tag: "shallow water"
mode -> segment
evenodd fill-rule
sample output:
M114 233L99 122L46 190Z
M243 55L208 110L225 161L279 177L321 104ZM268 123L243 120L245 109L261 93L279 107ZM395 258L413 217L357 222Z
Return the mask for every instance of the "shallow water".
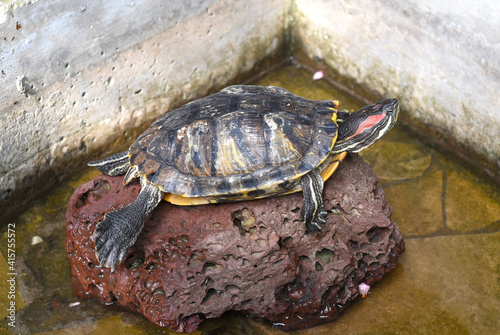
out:
M354 302L337 321L305 330L285 333L260 320L248 318L236 313L228 313L218 319L204 321L196 334L484 334L492 334L500 330L500 188L488 182L450 158L423 144L398 124L391 132L373 146L361 153L380 179L389 202L393 207L393 220L398 224L405 239L406 249L395 269L374 286L367 298ZM100 305L91 300L79 301L72 294L70 270L65 251L65 220L66 204L70 196L79 185L99 175L95 169L86 169L54 190L7 226L0 228L0 333L89 334L127 333L131 334L174 333L154 325L141 316ZM312 99L339 99L342 109L355 110L362 106L360 102L335 89L325 80L313 81L311 73L294 66L288 66L264 76L256 84L281 86L297 94ZM13 301L17 310L15 328L8 327L8 308ZM15 234L15 269L10 269L8 245L13 243L12 233ZM11 295L10 278L16 278L15 299Z

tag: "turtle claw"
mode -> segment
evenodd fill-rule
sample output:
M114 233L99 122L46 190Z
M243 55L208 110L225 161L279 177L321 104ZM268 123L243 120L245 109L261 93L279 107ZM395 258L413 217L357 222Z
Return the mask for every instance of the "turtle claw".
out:
M306 228L309 232L320 231L321 229L322 224L326 223L326 219L327 211L323 208L321 208L318 214L309 222L305 221Z
M105 214L105 220L98 224L94 233L95 249L96 256L101 267L110 267L113 273L115 266L123 261L128 250L134 243L142 228L142 220L137 216L130 216L129 209L129 205L119 210Z
M306 228L308 232L320 231L322 226L316 223L306 223Z

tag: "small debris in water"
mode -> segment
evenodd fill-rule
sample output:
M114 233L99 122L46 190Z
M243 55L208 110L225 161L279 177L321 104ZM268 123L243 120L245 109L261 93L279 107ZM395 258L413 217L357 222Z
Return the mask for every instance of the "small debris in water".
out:
M40 236L33 236L31 241L31 245L35 245L40 243L44 241L43 240Z
M319 80L323 78L324 76L324 75L323 71L318 71L316 72L315 72L312 78L314 80Z
M80 302L72 302L74 303L70 303L69 306L70 307L74 307L80 305Z
M364 299L368 293L370 289L370 285L368 285L363 282L360 285L359 283L358 290L361 295Z

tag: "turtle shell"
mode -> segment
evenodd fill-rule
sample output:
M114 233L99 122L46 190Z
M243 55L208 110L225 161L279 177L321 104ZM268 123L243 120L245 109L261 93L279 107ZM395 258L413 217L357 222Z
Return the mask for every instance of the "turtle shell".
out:
M158 118L147 131L143 133L129 149L130 164L149 182L157 186L167 194L166 200L180 204L197 204L192 201L183 202L175 201L178 197L204 199L200 203L229 201L252 198L260 198L289 191L296 185L302 176L320 165L327 166L327 161L332 159L330 153L337 136L336 111L337 101L311 100L300 97L278 87L270 87L238 85L228 87L213 95L189 103ZM178 196L169 198L169 193Z

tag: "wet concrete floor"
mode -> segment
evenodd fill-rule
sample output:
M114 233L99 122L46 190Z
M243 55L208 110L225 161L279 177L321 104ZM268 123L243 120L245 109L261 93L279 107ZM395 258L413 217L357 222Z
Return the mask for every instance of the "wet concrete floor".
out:
M393 220L398 224L406 242L406 250L395 269L374 286L367 297L352 304L337 321L307 329L286 333L259 319L253 319L231 312L218 319L204 321L196 334L440 334L497 334L500 324L500 187L492 185L454 160L423 144L398 125L378 143L361 153L380 179L387 197L393 208ZM79 301L72 294L70 270L65 251L65 220L66 204L70 196L79 185L99 175L99 171L87 168L57 188L8 225L0 227L0 334L106 334L113 333L144 334L174 334L151 323L144 317L101 305L91 300ZM325 80L313 81L311 73L293 66L288 66L264 76L257 84L280 86L309 99L339 99L343 109L356 110L364 104L335 89ZM13 303L16 311L15 318L9 318ZM8 326L14 319L15 327Z

